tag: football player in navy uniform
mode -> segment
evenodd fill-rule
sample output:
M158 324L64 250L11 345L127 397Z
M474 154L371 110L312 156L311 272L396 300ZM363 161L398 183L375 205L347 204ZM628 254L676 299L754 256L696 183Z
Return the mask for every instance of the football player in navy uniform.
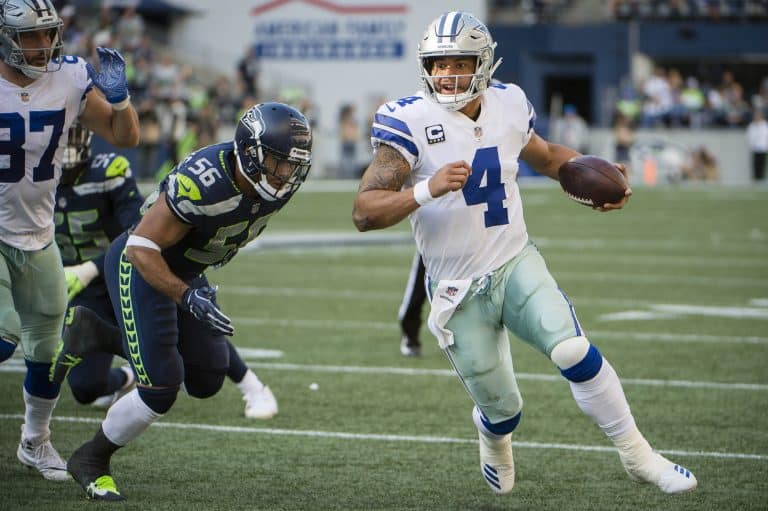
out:
M1 0L0 5L0 165L0 362L10 357L18 344L22 346L27 371L23 385L24 415L17 457L22 464L37 471L48 480L63 481L69 479L64 461L52 445L50 421L61 387L49 380L51 358L59 341L67 303L64 274L58 249L54 241L54 203L56 188L61 175L61 160L69 127L76 118L117 147L133 147L139 142L138 117L130 102L123 58L117 51L98 47L99 71L79 57L62 55L62 22L51 0Z
M310 168L312 136L308 120L297 110L281 103L263 103L250 108L239 120L233 140L198 149L177 165L145 203L142 218L136 228L119 236L108 248L105 264L105 278L121 334L122 346L116 346L113 328L85 307L69 308L63 333L64 348L54 364L54 380L67 372L60 367L69 356L79 356L97 350L128 354L138 386L113 404L95 436L76 450L68 460L67 469L92 500L124 500L109 472L112 454L143 433L154 422L170 410L183 383L187 394L201 398L212 396L220 389L230 363L227 337L234 334L234 326L215 301L216 288L208 285L202 274L208 267L220 267L232 259L240 248L262 233L270 218L288 202L306 178Z
M371 133L376 155L361 180L352 218L360 231L390 227L410 215L414 236L428 275L432 307L427 323L474 403L472 418L478 431L481 475L492 491L501 495L511 491L516 481L511 436L520 421L523 402L516 382L507 332L511 332L551 360L568 380L574 399L583 412L596 423L617 448L622 465L632 480L653 484L666 494L693 490L698 482L690 471L655 452L638 429L615 370L587 338L568 299L557 284L527 232L516 178L519 158L544 175L557 180L559 167L579 152L544 140L535 133L535 112L522 89L514 84L492 84L491 78L500 61L494 61L495 44L486 26L469 13L455 11L442 14L427 27L418 49L423 90L415 95L383 104L375 114ZM623 208L632 192L628 189L621 201L596 208L604 211Z
M63 173L57 192L55 216L56 238L64 265L70 307L82 305L94 311L98 316L112 324L116 322L103 277L106 248L113 239L140 220L139 210L144 200L139 191L126 158L115 153L91 154L92 132L77 122L70 129L62 163ZM95 351L82 358L68 374L67 379L75 399L80 403L106 408L134 386L135 376L129 365L112 369L113 354ZM229 343L230 363L227 375L241 391L246 404L244 413L247 418L266 419L273 417L278 411L277 402L270 388L262 383L251 369L247 367L233 346Z
M108 322L116 324L103 276L105 252L110 242L139 220L139 212L143 199L132 176L129 162L124 156L112 153L91 154L92 132L76 121L70 128L62 162L62 177L57 190L54 219L56 228L55 236L64 266L68 294L69 306L84 305ZM108 407L112 400L131 387L135 379L130 367L112 368L112 353L90 353L69 374L67 378L75 400L83 405L105 400Z

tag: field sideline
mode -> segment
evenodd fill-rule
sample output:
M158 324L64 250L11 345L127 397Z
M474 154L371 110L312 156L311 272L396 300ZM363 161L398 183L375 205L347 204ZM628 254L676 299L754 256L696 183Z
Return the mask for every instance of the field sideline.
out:
M518 484L510 495L494 497L480 477L476 433L470 417L471 403L430 334L423 329L424 356L416 361L399 356L396 315L413 250L407 223L379 233L356 233L350 220L353 191L320 184L308 187L273 222L259 241L209 278L220 286L220 302L238 330L234 339L250 366L276 392L281 412L269 422L244 419L239 391L228 381L219 394L203 403L182 394L169 414L133 444L115 454L112 469L119 486L128 499L120 509L418 510L760 510L768 503L768 296L768 188L709 187L638 189L625 212L600 214L569 201L557 187L523 186L525 213L530 233L572 303L587 334L617 369L638 423L656 449L694 471L700 487L691 494L669 497L628 480L609 441L577 408L565 383L548 359L513 338L513 358L525 404L522 421L514 437ZM23 410L21 394L23 363L18 355L0 366L0 451L0 510L81 510L85 500L75 483L50 483L22 468L15 456ZM52 425L54 443L65 458L98 427L103 411L77 405L65 386Z

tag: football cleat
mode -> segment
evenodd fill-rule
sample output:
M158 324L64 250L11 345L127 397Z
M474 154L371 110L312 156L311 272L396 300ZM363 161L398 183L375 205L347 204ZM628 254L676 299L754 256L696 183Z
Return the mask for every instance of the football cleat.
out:
M126 382L117 390L114 393L102 396L98 398L91 403L91 406L103 409L107 409L119 399L136 387L136 379L131 367L126 365L117 368L127 374Z
M278 412L278 405L276 399L268 386L264 386L257 390L250 390L245 392L242 399L246 401L245 410L245 417L253 419L269 419L275 416Z
M480 465L482 476L493 492L497 494L505 494L509 492L513 489L515 481L515 471L511 439L511 433L506 435L499 440L493 439L479 431Z
M412 341L406 334L401 337L400 349L401 355L408 357L421 357L421 344L417 341Z
M89 483L85 489L86 495L89 500L122 501L126 499L120 493L117 488L113 478L108 475L98 477L95 481Z
M67 472L67 465L52 445L51 441L47 438L38 444L34 444L22 436L20 443L17 450L17 457L21 463L31 469L36 469L45 479L55 481L64 481L70 478Z
M49 376L51 382L61 384L71 369L81 362L83 356L89 353L102 351L110 353L111 341L116 335L119 339L120 333L118 328L104 321L92 310L82 306L76 306L68 308L61 340L58 345L52 361Z
M655 484L663 493L674 494L693 491L697 486L697 479L688 469L672 462L661 455L654 452L648 460L641 464L636 463L619 453L624 468L631 480L644 484L648 483Z
M74 479L84 490L89 500L121 501L126 500L119 491L110 473L108 460L101 459L92 452L90 441L82 445L71 455L67 465L67 469Z

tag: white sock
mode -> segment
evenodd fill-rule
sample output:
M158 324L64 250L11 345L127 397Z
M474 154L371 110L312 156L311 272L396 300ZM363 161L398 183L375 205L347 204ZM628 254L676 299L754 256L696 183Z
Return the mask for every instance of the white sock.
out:
M252 390L257 391L262 389L264 385L255 374L251 369L248 369L240 382L236 383L236 385L240 391L244 394Z
M595 377L584 382L569 382L573 396L581 410L596 422L608 437L615 442L626 436L632 431L637 429L618 376L615 371L604 357L602 367Z
M134 389L122 398L114 403L109 409L106 417L102 423L102 427L105 437L116 445L123 446L139 436L154 422L164 415L155 412L147 405L143 401L139 395L138 389Z
M622 460L625 466L636 467L643 466L655 460L654 453L651 446L641 433L636 426L621 436L613 439Z
M59 397L52 399L47 399L31 395L23 388L23 396L25 404L25 421L22 427L22 437L36 445L50 437L50 431L49 427L52 414Z

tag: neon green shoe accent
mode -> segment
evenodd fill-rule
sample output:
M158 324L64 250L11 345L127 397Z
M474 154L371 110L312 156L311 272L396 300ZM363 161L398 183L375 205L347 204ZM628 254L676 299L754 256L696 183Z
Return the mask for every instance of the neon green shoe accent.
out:
M85 488L88 499L113 500L124 500L117 488L114 480L110 475L105 475L99 477Z
M69 307L67 310L64 322L65 325L70 326L74 320L74 307Z

